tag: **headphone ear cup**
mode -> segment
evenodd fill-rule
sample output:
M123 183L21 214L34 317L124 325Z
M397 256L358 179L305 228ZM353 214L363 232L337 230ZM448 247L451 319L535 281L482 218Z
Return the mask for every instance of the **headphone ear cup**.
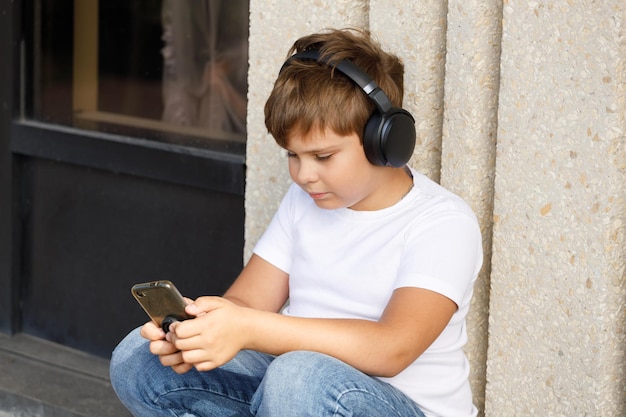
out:
M416 139L416 132L414 119L408 111L400 108L393 108L382 116L379 112L375 112L368 121L365 127L363 137L363 145L366 156L371 163L378 166L401 167L405 165L410 159L414 150Z
M370 163L377 166L386 166L386 159L381 145L380 134L381 126L383 122L381 113L377 111L371 115L366 124L363 135L363 144L365 155Z

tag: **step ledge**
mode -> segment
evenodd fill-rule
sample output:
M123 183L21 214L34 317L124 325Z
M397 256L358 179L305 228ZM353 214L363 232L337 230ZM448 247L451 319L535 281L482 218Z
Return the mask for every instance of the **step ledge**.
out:
M22 334L11 336L0 334L0 417L125 417L130 415L117 398L111 386L108 374L108 360L31 336Z
M90 417L82 414L78 414L66 409L42 402L42 401L14 393L4 391L0 391L0 417Z

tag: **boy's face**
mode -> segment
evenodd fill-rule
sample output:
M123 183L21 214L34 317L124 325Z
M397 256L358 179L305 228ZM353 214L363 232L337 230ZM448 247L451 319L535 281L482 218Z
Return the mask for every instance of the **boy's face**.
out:
M292 178L303 190L307 192L320 208L333 209L349 207L355 210L376 210L381 208L379 198L382 190L379 172L381 168L373 165L367 160L359 137L356 133L345 136L339 135L329 129L324 130L314 129L306 135L299 134L297 130L289 138L287 148L289 160L289 171Z

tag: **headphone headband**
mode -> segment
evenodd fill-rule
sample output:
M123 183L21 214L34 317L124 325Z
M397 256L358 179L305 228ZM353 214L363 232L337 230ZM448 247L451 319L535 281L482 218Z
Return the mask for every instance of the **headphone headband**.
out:
M392 107L390 99L372 78L364 71L351 61L345 59L335 62L321 58L319 50L311 49L299 52L288 58L281 68L280 72L294 60L310 60L322 63L338 70L360 87L376 106L381 113L387 113Z

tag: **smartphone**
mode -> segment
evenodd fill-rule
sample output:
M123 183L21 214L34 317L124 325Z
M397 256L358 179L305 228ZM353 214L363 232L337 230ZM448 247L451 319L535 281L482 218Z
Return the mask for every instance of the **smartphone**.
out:
M193 317L185 312L186 303L183 297L171 281L164 280L136 284L132 287L131 291L134 297L152 320L157 325L167 333L171 324L176 321L182 321Z

